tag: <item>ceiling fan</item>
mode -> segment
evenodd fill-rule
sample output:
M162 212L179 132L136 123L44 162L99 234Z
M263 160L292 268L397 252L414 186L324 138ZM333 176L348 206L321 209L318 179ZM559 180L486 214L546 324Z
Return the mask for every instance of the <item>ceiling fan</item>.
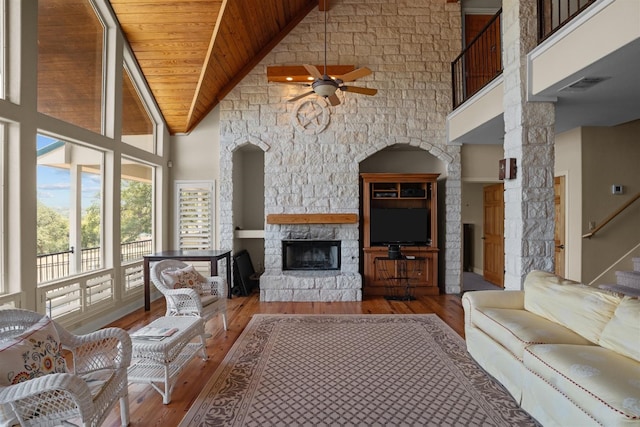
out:
M312 65L304 64L304 67L315 80L310 84L312 90L290 99L289 102L293 102L310 95L314 93L325 98L333 106L340 104L340 100L336 94L337 90L373 96L377 93L376 89L345 85L344 83L354 81L359 78L369 75L373 72L368 67L362 67L339 76L331 77L327 74L327 12L325 7L324 12L324 69L322 73L316 66Z

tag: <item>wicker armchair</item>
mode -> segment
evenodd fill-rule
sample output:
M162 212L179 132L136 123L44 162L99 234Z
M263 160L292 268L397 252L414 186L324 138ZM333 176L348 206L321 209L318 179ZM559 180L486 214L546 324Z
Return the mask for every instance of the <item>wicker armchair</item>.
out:
M160 261L153 265L150 272L150 278L154 285L164 296L166 300L166 316L176 316L185 315L202 317L205 321L218 314L222 315L224 330L227 330L226 312L227 308L226 282L221 276L205 277L206 282L195 288L174 288L167 280L162 272L173 271L186 268L188 264L178 260L169 259Z
M21 426L52 426L71 423L86 426L100 426L119 398L122 426L129 424L128 382L127 370L131 361L131 340L126 331L118 328L106 328L84 335L73 335L57 323L53 322L63 349L70 351L72 359L69 373L51 373L11 385L0 387L0 410L4 410L5 421L15 415ZM18 309L0 309L0 341L4 342L26 331L41 320L44 315L31 311Z

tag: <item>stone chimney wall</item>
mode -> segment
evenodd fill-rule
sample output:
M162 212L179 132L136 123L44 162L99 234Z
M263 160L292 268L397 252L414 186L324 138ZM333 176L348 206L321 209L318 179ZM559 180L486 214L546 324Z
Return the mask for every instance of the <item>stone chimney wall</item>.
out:
M452 110L450 64L461 50L461 20L459 4L440 0L371 2L366 0L332 0L328 16L327 63L371 68L373 74L348 84L379 89L377 95L369 96L338 91L341 105L331 106L314 94L295 102L286 101L310 89L305 87L267 82L266 67L270 65L322 64L324 59L324 14L315 9L220 102L221 159L220 210L221 241L223 247L233 247L232 176L234 150L246 144L256 145L264 151L265 215L280 213L359 213L359 162L393 144L407 144L423 148L448 165L448 179L454 184L451 194L458 199L447 199L447 205L456 203L459 217L459 148L446 145L446 115ZM265 224L265 273L261 278L261 299L267 301L356 301L362 298L362 279L359 273L359 224L282 225ZM309 274L282 272L281 240L301 235L316 238L330 238L342 241L341 272Z

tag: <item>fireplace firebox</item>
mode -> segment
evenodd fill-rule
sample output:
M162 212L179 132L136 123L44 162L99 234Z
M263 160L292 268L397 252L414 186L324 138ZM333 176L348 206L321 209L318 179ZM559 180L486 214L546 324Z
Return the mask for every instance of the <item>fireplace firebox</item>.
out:
M292 239L292 240L282 240L282 250L283 270L303 270L312 271L335 270L340 270L341 248L341 242L337 240Z

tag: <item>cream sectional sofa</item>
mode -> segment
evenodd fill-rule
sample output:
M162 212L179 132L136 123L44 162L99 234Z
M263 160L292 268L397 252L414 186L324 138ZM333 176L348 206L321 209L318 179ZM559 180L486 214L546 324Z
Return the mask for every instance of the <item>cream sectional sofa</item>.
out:
M465 315L465 333L468 352L487 372L500 381L522 407L545 426L587 426L591 425L618 426L640 425L640 299L607 292L564 279L547 272L533 271L526 276L523 291L478 291L465 293L462 298Z

